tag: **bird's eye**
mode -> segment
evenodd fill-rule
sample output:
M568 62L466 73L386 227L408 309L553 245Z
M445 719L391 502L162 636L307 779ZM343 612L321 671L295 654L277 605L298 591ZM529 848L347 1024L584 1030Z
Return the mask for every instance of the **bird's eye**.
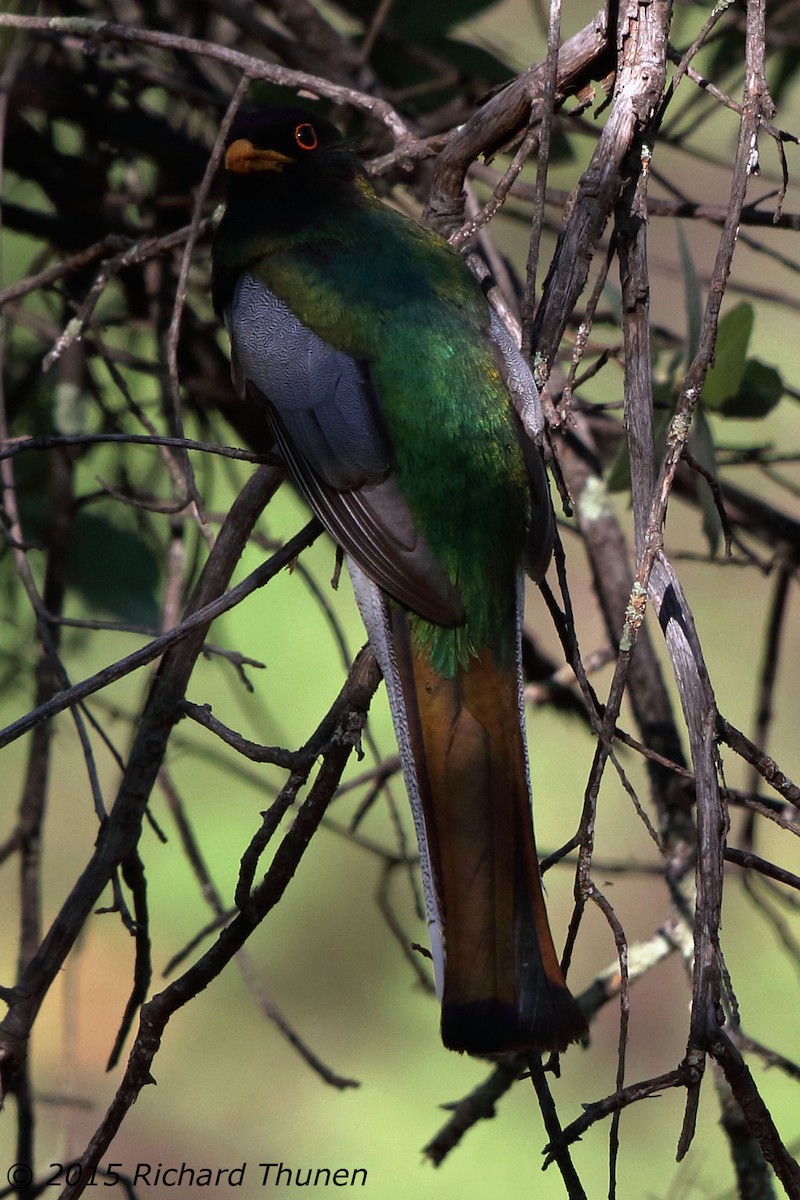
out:
M318 140L316 132L313 126L309 123L301 123L295 129L294 134L296 142L301 149L309 151L317 148Z

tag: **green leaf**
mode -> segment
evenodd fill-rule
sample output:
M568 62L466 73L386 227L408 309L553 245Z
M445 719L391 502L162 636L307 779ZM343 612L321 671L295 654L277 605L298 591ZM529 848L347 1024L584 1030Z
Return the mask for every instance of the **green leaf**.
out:
M148 543L139 533L120 526L102 516L81 511L75 521L69 563L69 585L78 591L92 608L135 624L158 625L159 609L156 597L159 574L158 559Z
M440 37L449 30L497 4L499 0L399 0L390 8L386 21L386 28L415 42L426 42ZM358 17L368 26L375 13L375 0L347 0L343 7Z
M419 113L431 111L453 99L464 100L467 85L472 90L476 85L480 94L495 86L506 82L513 74L512 68L481 47L447 38L432 38L426 45L426 51L435 61L420 57L397 40L380 37L369 61L379 76L393 89L410 89L416 93L407 100L411 110Z
M747 351L754 322L754 312L750 303L742 302L725 315L719 322L714 366L708 372L702 394L703 404L710 410L719 410L728 398L737 395L745 372Z
M631 475L629 449L627 439L624 439L621 444L614 460L608 470L606 481L606 486L609 493L619 493L631 490Z
M702 322L702 311L700 302L701 288L690 249L681 224L677 223L677 233L679 254L683 279L687 321L687 336L686 357L689 362L693 360L698 349Z
M797 79L800 60L795 47L788 47L772 56L772 68L770 78L770 93L774 103L779 106L787 101L787 96Z
M654 411L653 428L654 451L657 460L662 456L665 448L667 432L674 412L676 400L676 389L672 385L665 383L654 383L653 388ZM609 493L618 493L631 490L631 475L628 443L625 437L616 456L607 473L606 486Z
M506 83L513 75L512 68L490 51L480 46L454 38L443 38L432 43L433 51L444 58L462 75L461 88L463 93L464 79L470 79L470 86L474 88L474 77L488 84Z
M777 369L764 363L757 359L749 359L746 363L743 375L736 393L725 398L715 411L726 417L745 419L759 419L765 417L779 402L784 390L782 378Z
M695 412L688 443L688 447L695 460L716 479L718 474L716 455L711 428L702 408L697 408ZM712 556L717 553L722 532L722 525L715 501L707 480L698 475L695 486L697 497L703 518L703 528Z

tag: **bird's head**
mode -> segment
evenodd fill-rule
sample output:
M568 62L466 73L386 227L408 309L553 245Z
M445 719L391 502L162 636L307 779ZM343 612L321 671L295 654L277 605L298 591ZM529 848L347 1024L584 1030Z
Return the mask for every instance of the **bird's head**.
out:
M234 281L245 267L272 250L282 239L317 231L327 222L335 222L359 204L367 186L360 161L335 126L321 116L304 108L283 106L242 109L234 120L227 138L224 163L226 179L226 206L214 238L214 285L215 304L221 312L228 300Z
M278 107L243 109L235 118L228 137L225 156L225 168L229 178L229 186L242 187L246 182L242 177L272 177L273 184L296 192L308 186L321 187L327 181L351 182L359 170L358 162L352 151L346 146L338 129L323 117L299 107L282 106Z

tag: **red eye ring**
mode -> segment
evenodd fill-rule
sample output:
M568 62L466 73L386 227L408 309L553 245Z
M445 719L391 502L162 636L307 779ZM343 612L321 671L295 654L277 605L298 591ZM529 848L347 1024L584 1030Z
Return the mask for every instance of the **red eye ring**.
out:
M316 149L318 145L318 141L317 134L313 126L309 123L301 123L295 129L294 133L295 139L299 147L304 150L309 151Z

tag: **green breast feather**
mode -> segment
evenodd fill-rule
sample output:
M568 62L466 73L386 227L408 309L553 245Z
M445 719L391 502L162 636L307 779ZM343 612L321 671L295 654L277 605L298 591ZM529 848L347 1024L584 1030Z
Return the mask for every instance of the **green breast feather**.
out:
M418 527L462 594L466 625L450 631L417 620L416 637L429 648L435 667L450 675L471 651L487 646L505 663L512 655L517 571L529 517L529 500L525 471L507 396L488 337L488 313L484 297L463 261L436 235L385 206L365 188L358 203L346 213L325 214L314 226L274 240L262 235L250 242L249 269L290 307L305 326L367 368L395 451L397 479Z

